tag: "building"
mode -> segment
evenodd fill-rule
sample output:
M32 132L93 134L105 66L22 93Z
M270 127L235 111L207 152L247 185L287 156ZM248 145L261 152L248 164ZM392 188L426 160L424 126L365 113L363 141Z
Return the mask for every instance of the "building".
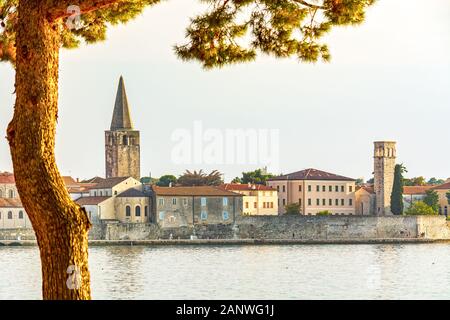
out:
M18 195L17 188L16 188L14 175L13 173L5 172L0 172L0 198L6 198L17 199Z
M242 195L216 187L208 186L184 187L164 187L152 186L154 203L152 215L155 217L155 221L162 227L181 227L191 225L218 224L231 224L235 222L236 217L242 214Z
M243 207L242 211L243 215L278 215L278 194L277 190L271 187L265 185L257 184L224 184L219 188L243 195Z
M418 201L422 201L425 199L427 191L433 188L433 186L427 186L429 185L425 186L404 186L403 189L403 200L404 210L406 210L411 207L412 204Z
M355 179L350 178L326 172L311 168L281 176L270 178L267 184L278 191L278 209L279 214L284 214L286 204L299 203L301 214L306 215L315 215L319 212L324 211L328 211L335 215L355 215Z
M32 228L31 223L24 209L19 197L17 189L15 183L15 179L13 174L8 172L1 172L0 175L0 229L28 228Z
M362 186L357 188L355 195L355 199L356 205L355 207L356 215L373 215L376 210L376 199L374 187L370 185L368 186Z
M450 191L450 181L446 180L449 181L441 185L433 187L432 190L436 191L438 193L439 197L439 214L443 214L448 216L450 213L449 207L450 208L449 200L447 197L447 193L449 193Z
M390 141L378 141L374 143L374 190L376 198L376 214L379 215L392 214L390 208L391 196L394 180L394 174L396 162L396 142Z
M89 195L78 198L76 202L85 209L93 223L98 223L102 221L112 221L124 223L147 223L151 221L149 215L152 195L144 191L141 183L132 177L116 177L99 180L101 181L89 189Z
M138 180L140 179L140 131L134 130L131 118L123 77L121 75L119 82L110 130L105 131L105 158L106 178L121 177L132 177Z

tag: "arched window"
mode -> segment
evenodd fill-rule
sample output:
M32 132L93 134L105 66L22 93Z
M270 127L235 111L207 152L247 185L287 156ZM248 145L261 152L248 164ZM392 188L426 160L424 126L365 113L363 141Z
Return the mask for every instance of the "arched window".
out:
M9 211L8 214L8 219L13 219L13 215L12 211Z
M135 209L135 216L141 216L141 207L140 206L136 206Z
M19 211L18 216L19 219L23 219L24 218L23 211Z
M126 216L129 217L131 216L131 207L127 205L126 208L125 212L126 210Z
M123 145L128 145L128 139L126 135L124 136L123 137Z
M14 190L9 190L9 198L14 198Z

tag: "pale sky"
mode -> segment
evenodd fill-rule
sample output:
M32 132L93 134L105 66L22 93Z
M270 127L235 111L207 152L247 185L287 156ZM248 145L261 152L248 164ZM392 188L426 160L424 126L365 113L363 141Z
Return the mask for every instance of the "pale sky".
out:
M171 46L183 42L184 32L190 17L199 11L198 0L171 0L146 10L143 15L128 24L110 28L106 42L61 53L60 78L60 110L57 137L57 161L62 174L82 178L98 175L104 176L104 131L109 128L119 76L123 74L134 124L141 133L141 175L181 174L186 169L217 169L225 173L226 181L258 166L252 165L237 165L175 164L170 156L174 147L171 137L176 129L193 130L195 120L201 121L204 127L221 131L244 128L279 130L279 172L287 173L311 167L355 178L362 177L369 179L373 170L373 140L394 140L398 142L398 162L404 163L408 169L408 176L450 178L450 0L381 0L368 11L365 25L335 29L325 38L332 54L332 63L302 64L295 60L279 60L262 56L253 63L228 67L219 70L205 71L196 63L185 63L175 57ZM14 72L9 65L3 63L0 67L0 132L5 133L7 125L12 116L14 99L13 90ZM12 165L6 138L0 141L0 171L12 171Z

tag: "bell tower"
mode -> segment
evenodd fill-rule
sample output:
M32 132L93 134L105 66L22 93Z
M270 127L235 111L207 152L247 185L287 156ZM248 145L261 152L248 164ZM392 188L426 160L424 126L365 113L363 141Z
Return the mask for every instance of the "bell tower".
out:
M396 165L396 142L390 141L378 141L374 143L374 189L376 197L376 215L380 215L391 214L390 206L392 189L393 189L395 165Z
M134 129L131 119L123 77L121 76L119 81L110 130L105 131L105 156L106 178L117 177L126 177L130 176L138 180L140 179L140 132Z

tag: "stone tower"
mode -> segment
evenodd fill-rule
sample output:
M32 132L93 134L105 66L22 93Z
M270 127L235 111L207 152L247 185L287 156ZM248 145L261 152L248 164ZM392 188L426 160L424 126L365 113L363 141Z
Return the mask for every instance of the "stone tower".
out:
M396 142L388 141L381 141L377 142L374 142L374 189L376 197L376 214L379 215L391 214L390 206L391 196L394 180L394 174L396 162Z
M130 115L130 113L123 78L121 75L119 82L110 130L105 131L105 156L106 178L115 177L123 177L130 176L136 179L140 180L140 131L134 130Z

